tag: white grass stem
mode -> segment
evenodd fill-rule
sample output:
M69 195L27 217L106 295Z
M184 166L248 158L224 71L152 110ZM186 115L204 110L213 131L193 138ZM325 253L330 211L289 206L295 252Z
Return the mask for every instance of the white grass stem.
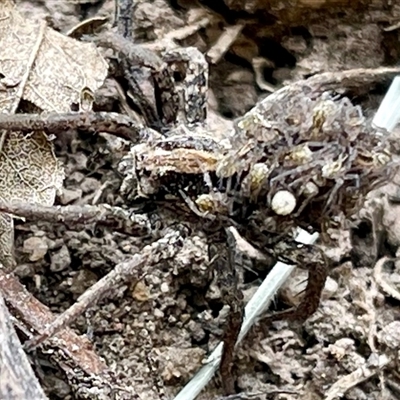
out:
M259 316L264 312L279 289L287 279L294 269L295 266L278 262L270 272L246 306L244 319L238 339L238 344L242 340L256 321ZM221 341L208 358L205 364L179 393L174 400L194 400L203 389L210 381L217 370L220 364L223 346ZM303 230L299 229L295 240L300 243L307 244L314 244L318 237L317 233L311 235Z

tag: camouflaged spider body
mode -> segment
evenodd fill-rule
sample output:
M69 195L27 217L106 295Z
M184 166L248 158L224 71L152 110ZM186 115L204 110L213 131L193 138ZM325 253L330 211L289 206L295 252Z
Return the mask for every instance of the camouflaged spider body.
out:
M262 216L273 215L271 207L274 196L281 191L287 191L293 194L296 199L296 206L288 218L295 219L296 223L307 222L319 229L321 221L339 212L350 215L361 202L364 196L371 188L371 181L385 171L391 160L388 144L368 126L359 106L355 106L346 98L333 97L326 93L315 97L308 96L300 89L282 102L282 97L287 95L283 88L277 96L272 95L264 100L237 122L231 150L221 160L216 167L217 175L225 179L237 175L241 183L238 192L251 203L255 204L262 208Z
M327 93L306 93L300 85L296 90L284 88L265 99L235 123L235 131L230 134L230 149L202 147L200 151L192 148L182 149L182 142L168 142L169 137L136 148L136 173L147 182L139 184L151 196L164 187L181 199L180 191L184 191L192 198L200 212L231 217L240 221L249 217L255 218L260 226L275 219L274 226L311 226L319 231L336 214L352 215L362 203L364 197L374 184L386 176L391 159L389 145L367 123L359 106L355 106L345 97L334 97ZM196 131L185 127L186 138L192 131L195 138ZM194 143L201 143L201 139L195 139ZM205 179L205 174L211 178Z
M313 88L301 83L283 88L267 97L241 118L235 121L234 131L225 133L230 146L220 146L211 135L207 135L206 115L207 63L201 53L190 48L163 54L163 63L168 67L166 76L179 77L173 89L179 94L172 124L167 125L169 130L156 135L148 142L134 147L121 163L124 176L123 192L131 192L130 198L157 196L161 193L190 204L189 208L199 214L227 218L240 224L251 219L260 230L267 225L278 233L286 227L299 226L320 231L337 215L351 216L362 203L364 196L374 185L385 179L390 171L390 145L369 126L359 106L353 105L349 99ZM172 99L167 90L160 98Z

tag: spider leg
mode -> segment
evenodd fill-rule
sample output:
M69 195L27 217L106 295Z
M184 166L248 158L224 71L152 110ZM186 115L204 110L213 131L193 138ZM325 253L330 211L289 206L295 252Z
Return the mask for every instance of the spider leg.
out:
M224 344L220 367L219 369L222 381L222 384L225 395L230 395L235 393L235 379L232 373L234 351L242 324L244 315L244 310L243 295L241 291L238 287L239 281L236 267L238 256L236 241L231 228L225 229L227 237L226 243L222 244L222 248L215 248L219 255L214 259L214 266L221 289L223 300L225 304L229 305L230 311L226 323L223 339Z
M133 13L132 10L136 5L134 0L115 0L114 26L116 25L119 33L120 34L128 39L132 40L133 36L133 28L132 30L133 24L132 17Z
M344 180L342 178L338 178L335 184L331 190L324 207L323 212L324 213L332 203L339 190L343 185L344 184Z
M175 123L183 122L188 126L205 123L207 115L207 101L208 79L208 64L204 56L200 51L193 47L186 48L178 48L166 51L163 56L163 60L165 61L175 78L175 82L180 98L180 105L179 109L184 114L176 117L182 120Z
M294 218L298 218L300 215L304 210L309 203L316 197L317 193L316 193L308 196L301 204L299 208L295 214L294 213Z
M325 263L314 263L308 267L309 274L306 288L304 292L304 297L298 307L289 309L266 317L267 322L282 320L288 320L304 322L312 315L315 313L319 306L322 291L324 288L326 280L328 276L328 269Z

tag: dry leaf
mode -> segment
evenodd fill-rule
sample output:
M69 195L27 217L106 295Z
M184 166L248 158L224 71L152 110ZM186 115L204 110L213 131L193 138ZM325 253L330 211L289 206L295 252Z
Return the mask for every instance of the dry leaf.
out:
M11 0L0 0L0 79L1 83L0 98L0 113L16 113L19 109L21 99L26 100L41 111L50 112L69 112L73 104L82 104L82 93L94 93L103 83L107 75L108 67L106 62L93 44L82 43L59 33L46 26L44 21L27 20L20 14ZM64 176L63 169L55 157L53 145L42 131L27 135L17 132L10 133L3 130L0 134L0 200L9 202L16 200L48 205L52 205L57 191L61 188ZM13 225L10 216L0 214L0 260L8 269L13 267Z
M93 43L83 43L63 35L46 26L44 21L27 20L23 18L10 0L0 0L0 72L9 80L20 83L5 92L0 92L0 106L3 111L15 112L21 98L31 102L44 111L67 112L71 110L71 105L79 103L82 89L86 87L93 92L102 85L107 75L108 66Z

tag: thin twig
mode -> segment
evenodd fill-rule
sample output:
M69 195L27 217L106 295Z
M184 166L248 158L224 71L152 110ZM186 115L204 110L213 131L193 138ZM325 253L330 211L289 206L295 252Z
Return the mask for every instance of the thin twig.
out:
M32 295L13 275L5 273L0 267L0 291L4 297L12 312L17 318L27 329L28 338L33 337L34 334L41 333L46 325L51 324L54 320L54 316L49 309ZM71 362L76 365L80 366L85 373L92 374L97 374L101 373L107 369L106 365L90 348L85 341L73 332L71 329L67 328L54 336L52 344L60 343L65 353L70 354ZM73 347L81 349L78 353Z
M50 361L59 367L65 374L72 388L80 391L85 390L91 391L90 398L94 400L99 400L110 397L111 391L116 396L124 394L126 399L127 389L118 388L114 383L117 379L104 362L94 351L90 343L83 337L76 334L70 329L66 328L59 332L46 343L42 349L50 357ZM11 313L16 318L14 323L23 336L29 339L35 335L42 333L46 326L50 325L55 319L49 308L36 299L15 277L0 268L0 291L4 297ZM134 392L134 387L128 389L130 399L140 399ZM17 398L26 398L24 395Z
M306 85L316 90L321 92L329 90L342 89L357 89L366 85L378 82L384 79L388 79L393 77L400 73L400 67L381 67L377 68L359 68L335 72L326 72L315 75L305 80L299 81L288 86L290 87L299 85L302 86Z
M149 234L151 229L150 222L147 216L139 214L135 214L130 211L117 207L110 206L106 204L94 206L90 205L76 206L78 205L58 206L48 206L19 202L7 203L0 201L0 211L32 221L45 221L65 224L76 230L81 229L82 225L93 224L98 224L103 226L112 227L114 231L134 236L144 236Z
M34 131L44 131L51 134L63 134L66 130L75 129L83 130L87 132L105 132L136 143L145 134L147 128L124 115L112 112L86 112L84 113L66 113L42 115L36 114L0 114L0 130L17 131L21 131L27 133Z
M0 292L0 387L0 398L5 399L28 398L40 400L46 400L47 398L42 389L33 371L27 356L24 352L17 334L14 329L12 321L0 290Z

